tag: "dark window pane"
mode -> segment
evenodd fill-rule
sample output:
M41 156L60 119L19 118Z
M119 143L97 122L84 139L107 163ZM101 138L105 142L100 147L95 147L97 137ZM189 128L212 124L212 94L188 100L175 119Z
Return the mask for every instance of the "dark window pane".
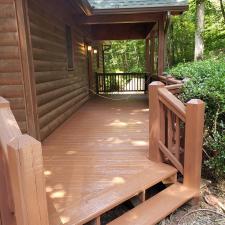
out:
M73 45L72 34L71 27L67 25L66 24L65 30L66 28L66 38L67 52L68 68L68 69L72 70L70 69L73 69L74 65L73 56Z

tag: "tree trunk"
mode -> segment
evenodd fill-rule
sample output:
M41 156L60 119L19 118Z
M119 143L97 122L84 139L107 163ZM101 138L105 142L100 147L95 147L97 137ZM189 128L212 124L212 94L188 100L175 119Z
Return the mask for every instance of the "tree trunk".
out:
M204 27L204 23L205 5L205 1L203 0L196 0L196 23L195 40L195 60L202 60L203 58L204 48L203 33Z
M225 23L225 10L223 4L223 0L220 0L220 4L221 10L224 20Z

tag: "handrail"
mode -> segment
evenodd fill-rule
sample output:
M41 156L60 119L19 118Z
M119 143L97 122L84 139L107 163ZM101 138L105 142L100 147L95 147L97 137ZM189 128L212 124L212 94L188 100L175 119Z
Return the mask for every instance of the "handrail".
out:
M169 162L180 171L184 178L183 184L195 190L198 196L199 192L201 172L202 152L203 133L204 121L204 112L205 104L201 100L195 99L191 100L185 104L183 103L175 96L170 92L174 87L165 86L162 82L157 81L151 83L149 86L149 128L149 158L154 161L161 162ZM184 148L184 153L180 151Z
M146 73L137 73L131 72L133 73L96 73L96 89L97 93L104 93L133 92L145 92L147 89L147 82L148 74Z
M2 225L12 224L23 225L31 225L35 223L37 225L49 225L46 195L45 188L45 182L43 172L43 164L41 143L27 135L22 135L22 134L10 108L9 102L4 99L5 98L0 97L0 153L0 199L1 197L0 206L0 210Z
M183 121L185 121L186 111L184 104L170 92L165 88L159 88L158 92L159 94L159 100L163 103L172 111Z

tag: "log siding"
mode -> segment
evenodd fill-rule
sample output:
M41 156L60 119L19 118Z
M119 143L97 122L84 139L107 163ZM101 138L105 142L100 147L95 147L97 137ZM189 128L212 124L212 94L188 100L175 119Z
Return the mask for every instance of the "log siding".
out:
M40 1L28 0L28 12L29 16L31 37L35 78L36 84L37 106L41 140L47 137L55 129L67 119L76 110L89 99L88 62L87 46L85 44L85 34L83 30L76 25L76 21L74 21L72 12L67 5L60 7L60 9L56 6L60 4L58 1L53 6L51 1L48 3L38 0ZM71 71L68 70L67 54L66 32L65 28L67 24L70 26L72 30L74 61L74 69ZM48 4L53 10L55 7L55 11L54 15L50 14L48 9ZM96 63L93 63L93 71L96 71Z
M15 2L12 0L5 0L0 2L0 95L10 101L11 108L15 117L18 122L20 127L23 132L27 132L27 128L26 109L24 95L24 88L22 72L20 51L20 47L18 33L17 19L16 15Z

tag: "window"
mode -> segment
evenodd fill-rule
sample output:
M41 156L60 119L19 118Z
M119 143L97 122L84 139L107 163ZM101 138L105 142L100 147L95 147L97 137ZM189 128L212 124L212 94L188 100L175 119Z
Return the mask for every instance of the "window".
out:
M73 44L72 31L70 26L66 25L65 29L66 33L66 37L67 57L68 66L68 70L73 70L74 68L73 50Z

